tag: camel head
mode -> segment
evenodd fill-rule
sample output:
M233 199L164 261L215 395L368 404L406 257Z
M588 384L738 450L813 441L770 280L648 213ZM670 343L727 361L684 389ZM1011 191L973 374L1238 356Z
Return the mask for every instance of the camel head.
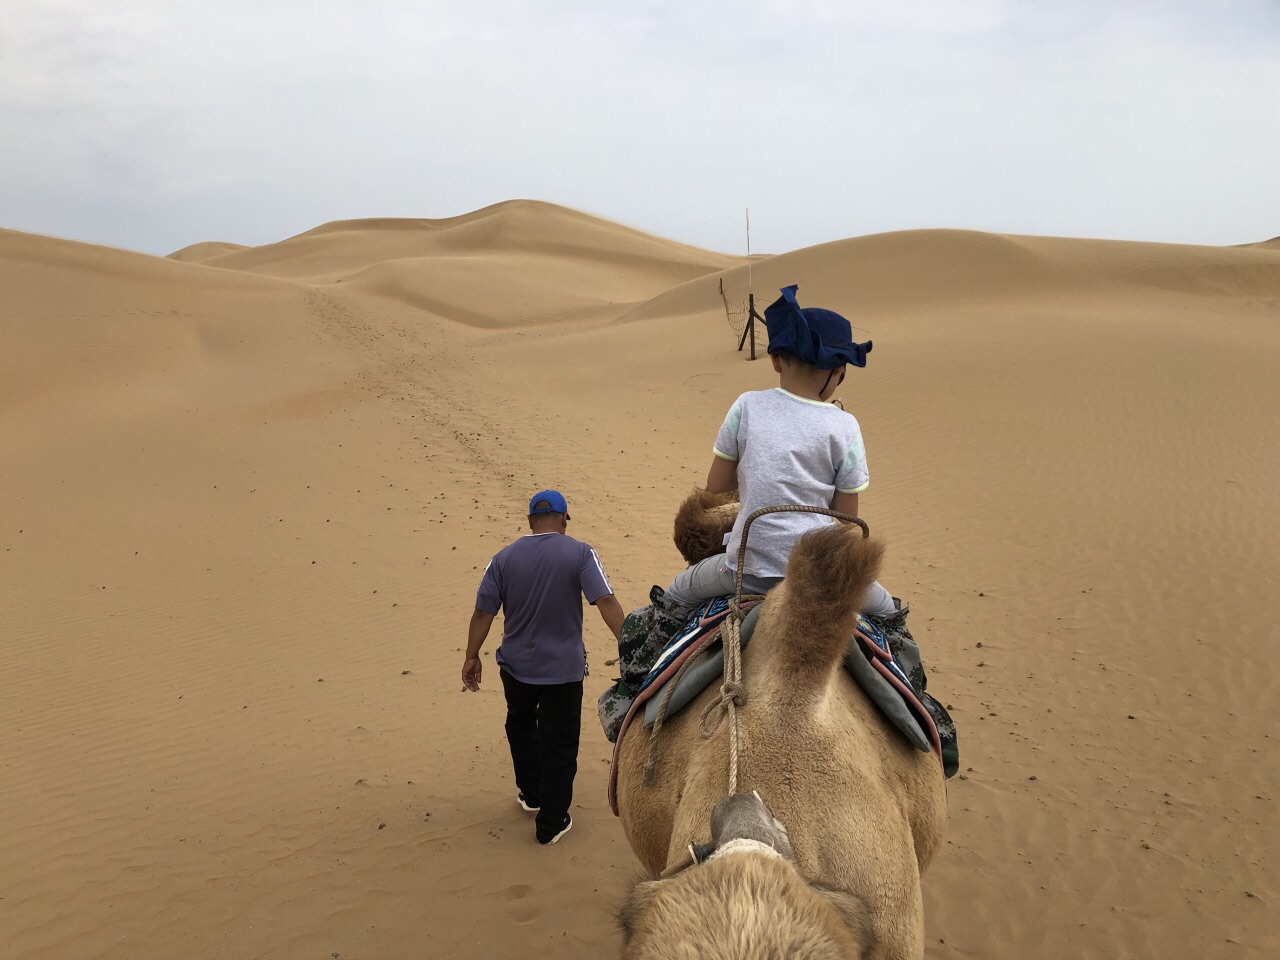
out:
M711 817L711 850L702 862L692 864L669 878L638 883L619 913L624 960L674 960L688 958L723 960L750 958L804 958L808 960L840 960L864 957L874 942L865 905L853 895L808 884L795 870L792 849L784 826L775 819L757 793L740 793L719 802Z
M713 494L696 487L680 506L675 517L673 538L676 546L688 564L692 565L717 554L725 552L724 535L731 531L738 513L738 495L736 491L722 494Z

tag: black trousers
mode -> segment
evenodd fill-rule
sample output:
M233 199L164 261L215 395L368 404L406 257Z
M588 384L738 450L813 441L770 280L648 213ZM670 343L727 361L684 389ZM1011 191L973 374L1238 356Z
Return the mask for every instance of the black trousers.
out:
M505 729L511 752L517 787L531 806L538 806L537 826L540 833L553 833L559 830L572 802L573 783L576 775L580 736L583 681L550 685L531 684L520 681L503 669L500 673L507 703Z

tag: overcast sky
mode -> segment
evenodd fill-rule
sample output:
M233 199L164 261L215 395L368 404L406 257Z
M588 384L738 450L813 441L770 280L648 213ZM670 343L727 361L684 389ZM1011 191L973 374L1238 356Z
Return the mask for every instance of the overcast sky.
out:
M751 209L753 251L779 252L843 237L922 226L1223 245L1280 235L1280 0L1040 3L1033 0L777 0L580 0L311 0L220 0L0 0L0 226L161 253L204 239L266 244L334 219L373 216L447 217L518 196L557 202L703 247L742 253L744 207Z

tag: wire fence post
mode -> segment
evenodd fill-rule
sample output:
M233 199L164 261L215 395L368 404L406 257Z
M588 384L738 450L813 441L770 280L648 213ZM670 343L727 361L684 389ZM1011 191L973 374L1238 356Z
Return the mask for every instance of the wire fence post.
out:
M756 349L756 321L764 322L762 317L756 312L754 305L754 294L750 293L748 297L747 316L738 344L738 352L742 351L749 338L750 341L750 355L748 359L757 360Z
M748 311L747 328L750 333L751 347L749 359L756 360L755 337L755 326L756 314L754 306L754 298L752 276L752 265L750 241L750 225L749 208L744 208L746 232L746 240L748 287Z
M719 277L719 293L725 308L726 318L738 339L737 349L741 353L749 339L750 343L750 353L748 359L756 361L756 322L764 323L764 318L757 313L755 309L752 276L752 261L750 241L750 222L749 209L745 209L746 241L747 254L746 259L748 296L745 304L737 299L731 304L725 292L723 278Z
M748 338L752 333L752 324L751 311L749 310L747 314L747 318L744 324L737 348L740 353L742 351Z

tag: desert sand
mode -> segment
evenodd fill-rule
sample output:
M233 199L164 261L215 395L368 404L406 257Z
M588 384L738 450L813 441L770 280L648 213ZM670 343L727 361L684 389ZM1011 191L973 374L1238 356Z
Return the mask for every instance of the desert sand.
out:
M264 248L203 242L163 258L0 230L0 955L9 960L609 957L618 949L611 912L640 872L606 803L608 753L593 707L611 677L612 638L591 610L586 617L590 658L573 832L544 849L514 799L491 636L481 694L463 694L458 675L476 583L489 556L522 531L528 494L553 485L570 499L573 535L596 545L626 610L677 570L670 516L685 493L704 478L717 425L738 393L776 384L770 366L737 353L718 287L735 303L748 294L747 263L540 202L515 201L451 219L335 222ZM934 691L959 723L962 775L949 783L949 843L925 879L930 958L1271 958L1280 955L1280 603L1280 435L1280 248L1178 246L934 230L860 237L755 260L750 285L763 304L794 282L804 304L838 309L876 343L868 367L849 376L840 395L863 426L872 477L862 514L889 546L883 582L910 603Z

